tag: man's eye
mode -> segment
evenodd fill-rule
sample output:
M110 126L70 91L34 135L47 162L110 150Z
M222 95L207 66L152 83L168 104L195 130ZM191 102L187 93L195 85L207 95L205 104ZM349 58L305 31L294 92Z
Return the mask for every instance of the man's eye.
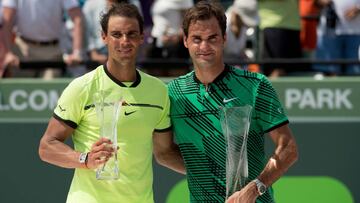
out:
M121 36L121 34L117 33L113 33L112 36L116 38L120 38Z
M130 39L134 39L137 38L138 34L136 33L130 33L127 35Z
M200 43L201 41L202 40L198 38L194 38L193 41L195 43Z
M211 43L215 43L217 40L217 38L211 38L209 40Z

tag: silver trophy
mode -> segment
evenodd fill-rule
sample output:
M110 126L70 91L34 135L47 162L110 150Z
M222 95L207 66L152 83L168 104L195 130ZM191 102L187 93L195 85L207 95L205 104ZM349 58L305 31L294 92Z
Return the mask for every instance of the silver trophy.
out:
M93 97L97 116L99 122L100 128L100 137L104 137L112 141L112 146L115 150L115 154L105 163L98 168L96 172L96 178L99 180L115 180L119 178L119 169L116 150L117 148L117 128L121 109L122 105L122 97L118 94L110 92L102 91L98 91L100 92L95 93Z
M220 120L222 129L225 137L227 158L226 156L226 200L235 192L240 190L246 185L248 177L248 168L247 145L248 133L250 124L252 107L249 104L244 106L232 107L222 107L220 111Z

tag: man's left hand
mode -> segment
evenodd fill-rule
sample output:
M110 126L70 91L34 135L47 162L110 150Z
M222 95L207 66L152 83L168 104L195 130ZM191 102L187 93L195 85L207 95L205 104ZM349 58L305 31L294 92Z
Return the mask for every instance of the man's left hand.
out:
M259 195L257 191L257 188L255 182L254 183L253 181L248 184L242 189L241 190L234 193L227 199L226 203L255 203L256 199Z

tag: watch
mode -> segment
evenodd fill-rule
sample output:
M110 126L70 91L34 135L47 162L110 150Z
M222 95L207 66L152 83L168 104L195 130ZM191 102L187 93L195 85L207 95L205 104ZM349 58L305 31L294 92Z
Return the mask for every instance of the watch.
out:
M84 164L85 164L87 159L88 153L83 152L83 153L80 154L79 159L79 163Z
M265 184L260 181L259 179L255 179L254 182L256 183L257 189L258 192L260 196L264 194L265 193L267 189Z

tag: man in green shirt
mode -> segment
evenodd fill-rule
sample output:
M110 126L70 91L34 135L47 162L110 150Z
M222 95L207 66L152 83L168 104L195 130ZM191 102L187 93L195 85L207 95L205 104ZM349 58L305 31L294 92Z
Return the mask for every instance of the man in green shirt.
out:
M219 107L229 106L240 106L249 105L253 107L247 144L249 175L246 186L232 194L227 201L240 203L251 202L263 203L274 202L271 186L296 161L298 154L295 140L288 125L288 120L271 84L264 75L237 69L224 64L223 57L223 50L226 39L226 18L223 10L219 5L202 0L186 12L183 23L184 43L188 49L194 65L193 71L172 81L168 86L171 104L171 115L175 137L185 163L191 202L224 202L226 197L226 150L225 139L221 127L219 111ZM265 160L264 139L265 132L269 134L276 147L274 153L269 160Z
M169 111L170 106L167 89L164 83L158 79L137 70L135 64L137 51L143 40L143 19L134 5L123 3L114 5L101 17L102 37L104 42L107 46L109 55L107 63L88 73L72 81L63 92L54 111L54 117L50 119L48 127L40 142L39 153L41 159L55 165L66 168L76 168L67 199L67 203L109 203L113 202L150 203L154 202L152 185L153 181L152 164L152 157L153 151L158 162L178 171L183 171L182 159L177 150L177 146L173 144ZM100 138L100 128L94 105L93 96L98 91L118 93L122 96L124 103L119 114L117 142L119 150L107 146L112 143L108 139ZM117 152L119 172L119 179L111 181L96 179L95 170L115 154ZM72 135L74 150L63 142Z

